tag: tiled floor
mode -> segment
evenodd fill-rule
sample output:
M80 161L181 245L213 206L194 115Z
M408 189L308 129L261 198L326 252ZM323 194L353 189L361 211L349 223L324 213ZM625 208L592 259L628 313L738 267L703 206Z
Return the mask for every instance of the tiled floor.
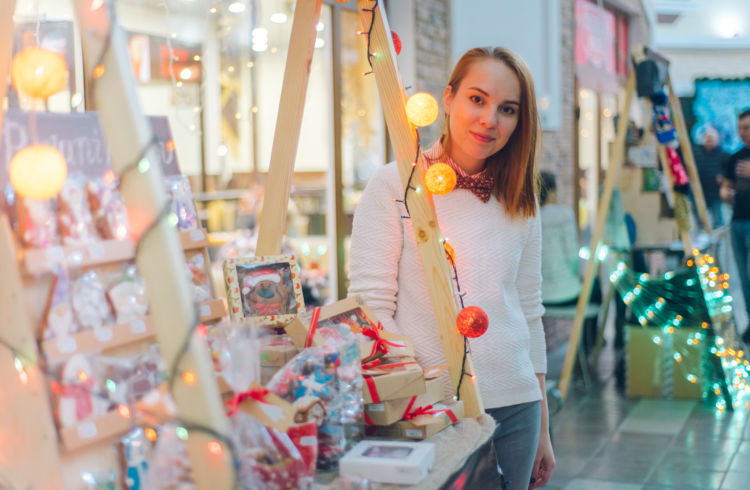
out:
M750 411L747 407L736 411L720 414L700 401L684 401L653 399L628 399L621 388L622 380L615 375L615 353L605 349L595 385L584 391L578 382L570 391L567 400L551 420L557 465L551 480L545 488L574 490L701 489L750 490L750 425L747 421Z

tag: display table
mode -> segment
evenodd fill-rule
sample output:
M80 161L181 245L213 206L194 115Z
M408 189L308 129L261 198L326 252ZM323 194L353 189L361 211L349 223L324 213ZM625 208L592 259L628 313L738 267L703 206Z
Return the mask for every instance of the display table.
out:
M414 489L434 490L439 488L447 482L450 477L464 466L471 455L476 451L483 448L489 441L495 429L496 424L493 418L487 415L481 415L475 419L464 419L455 425L447 428L431 437L426 441L435 444L435 463L429 475L419 484L412 486L381 484L375 484L378 489L401 489L405 488ZM314 490L319 490L339 488L337 474L336 472L319 472L316 476L316 481L313 487Z

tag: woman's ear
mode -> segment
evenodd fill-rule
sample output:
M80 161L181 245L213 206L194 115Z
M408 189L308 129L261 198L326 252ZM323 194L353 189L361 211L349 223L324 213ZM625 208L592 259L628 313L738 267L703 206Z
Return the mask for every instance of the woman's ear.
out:
M444 111L446 115L450 114L450 106L453 100L454 96L452 86L448 85L445 89L443 93L443 105Z

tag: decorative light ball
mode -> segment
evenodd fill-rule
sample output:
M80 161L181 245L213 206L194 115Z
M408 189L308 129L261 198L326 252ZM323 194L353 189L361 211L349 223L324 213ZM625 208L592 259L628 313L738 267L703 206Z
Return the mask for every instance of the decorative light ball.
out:
M409 120L414 126L423 127L431 124L438 118L439 109L437 101L431 94L424 92L419 92L412 95L408 100L406 104L406 113Z
M26 147L17 152L12 158L9 171L11 184L16 193L25 198L41 200L50 199L59 193L65 182L67 175L67 166L64 157L56 148L49 145L39 144Z
M13 86L17 92L33 97L45 99L63 89L66 83L68 67L64 59L59 53L38 47L27 47L14 56L11 67L11 78Z
M443 163L435 163L428 168L425 174L424 179L426 188L433 194L442 195L449 193L454 189L457 179L456 173L450 165Z
M399 55L401 51L402 47L402 43L399 36L398 35L395 31L391 30L391 35L394 47L394 49L397 55Z
M481 336L487 331L489 320L487 314L480 308L476 306L468 306L459 312L456 322L459 333L467 337L474 338Z
M452 246L446 241L444 241L443 244L444 249L446 257L450 262L454 262L455 260L455 252Z

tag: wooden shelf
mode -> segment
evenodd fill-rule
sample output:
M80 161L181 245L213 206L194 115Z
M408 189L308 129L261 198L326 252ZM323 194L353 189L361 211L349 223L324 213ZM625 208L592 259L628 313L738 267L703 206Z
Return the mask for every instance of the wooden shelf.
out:
M52 272L60 266L79 267L87 267L130 260L134 257L135 247L131 240L103 240L84 245L55 246L39 249L27 249L22 252L23 271L29 275L39 275Z
M226 315L226 307L224 302L221 298L204 302L199 305L200 322L208 322L220 319Z
M45 340L42 343L42 350L48 362L53 365L64 361L76 354L85 354L104 351L153 338L155 334L150 317L146 316L143 319L122 324L109 325L96 330L89 330L80 332L65 338Z
M39 249L27 249L20 253L24 272L29 275L39 275L52 272L58 267L62 265L81 268L111 263L122 262L135 259L135 244L129 239L123 240L103 240L84 245L53 246ZM210 242L205 231L200 229L182 231L179 233L182 246L185 251L203 248L210 246Z
M101 416L90 417L72 427L61 428L59 432L62 443L64 447L67 451L73 451L92 444L117 436L125 434L131 428L132 424L130 417L123 417L116 408Z

